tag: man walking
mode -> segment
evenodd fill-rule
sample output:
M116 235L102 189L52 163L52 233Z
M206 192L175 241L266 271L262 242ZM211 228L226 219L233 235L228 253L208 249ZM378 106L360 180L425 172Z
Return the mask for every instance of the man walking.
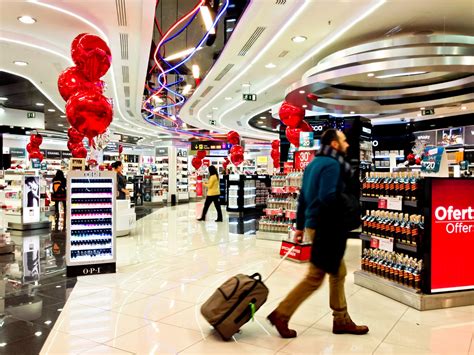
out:
M297 309L322 283L327 272L329 274L330 296L330 306L333 311L333 334L366 334L369 330L367 326L357 326L348 315L344 289L345 277L347 273L343 257L346 245L346 235L349 230L354 228L351 222L349 207L351 199L344 192L351 176L350 165L343 159L349 145L343 132L332 129L323 132L321 139L321 148L314 160L307 166L303 179L303 184L298 201L297 218L297 230L294 237L301 238L305 232L313 242L311 256L311 262L306 276L287 296L267 318L276 327L282 338L293 338L297 336L296 331L288 328L288 323L291 317ZM352 212L352 220L359 219L360 215L355 216Z

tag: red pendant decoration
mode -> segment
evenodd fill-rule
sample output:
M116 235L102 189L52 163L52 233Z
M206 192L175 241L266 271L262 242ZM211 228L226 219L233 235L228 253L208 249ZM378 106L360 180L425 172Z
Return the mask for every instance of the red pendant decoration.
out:
M282 122L287 126L292 128L296 128L301 122L305 116L305 111L303 108L284 102L279 110L279 116Z
M200 168L202 165L202 160L200 158L196 157L195 156L192 160L192 165L196 170Z
M227 134L227 139L230 144L235 145L239 144L240 142L240 135L235 131L229 131Z
M71 55L74 62L81 70L87 79L92 82L99 80L103 76L104 76L110 67L111 63L111 51L107 44L98 36L90 34L81 34L74 39L71 48Z
M286 130L286 136L289 142L295 146L295 147L299 147L299 142L301 129L299 128L293 128L287 127Z

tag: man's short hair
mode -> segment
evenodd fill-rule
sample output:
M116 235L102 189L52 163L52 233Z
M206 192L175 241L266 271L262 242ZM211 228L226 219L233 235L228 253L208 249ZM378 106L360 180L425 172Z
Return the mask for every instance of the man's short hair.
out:
M332 128L323 132L322 136L321 137L321 144L329 146L330 145L332 141L339 141L339 137L337 133L338 132L336 129L332 129Z

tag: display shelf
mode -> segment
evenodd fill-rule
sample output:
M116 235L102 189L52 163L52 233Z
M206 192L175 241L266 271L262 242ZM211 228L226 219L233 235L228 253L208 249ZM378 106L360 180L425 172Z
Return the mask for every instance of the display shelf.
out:
M86 274L95 273L101 273L99 264L115 264L115 193L116 185L114 172L91 172L73 171L68 174L67 232L66 253L66 263L68 267L68 276L82 272ZM96 266L89 268L74 268L80 265ZM105 267L101 270L111 270Z

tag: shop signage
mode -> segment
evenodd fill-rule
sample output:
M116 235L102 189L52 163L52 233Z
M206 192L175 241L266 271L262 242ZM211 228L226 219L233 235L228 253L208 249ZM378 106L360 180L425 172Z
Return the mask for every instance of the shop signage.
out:
M228 150L210 150L208 155L211 156L225 157L229 154Z
M433 179L431 191L431 280L431 292L439 292L474 289L474 280L472 251L474 250L474 202L472 196L474 196L474 180L464 179Z
M416 140L430 146L436 146L436 131L427 131L423 132L416 132L414 133L415 137Z
M51 150L46 150L45 153L45 158L50 159L61 159L61 151Z
M243 100L246 101L257 101L257 95L255 94L243 94Z
M287 174L289 173L294 169L293 162L284 162L284 173Z
M435 113L435 112L434 108L431 108L422 110L421 111L422 116L430 115L434 115Z
M474 125L470 125L472 126L467 126L465 129L465 144L468 145L474 145Z
M209 125L216 126L217 124L216 120L212 119L209 120Z
M109 142L105 148L104 147L104 151L109 152L117 152L118 150L118 146L119 146L118 142Z
M314 136L313 132L301 132L300 135L300 148L309 148L313 146L313 142Z
M220 141L198 141L194 142L191 142L191 149L192 151L203 150L213 150L230 149L232 145L231 144Z
M72 153L69 151L62 151L61 153L62 159L68 159L72 157Z
M204 159L203 162L202 166L209 167L210 165L210 160L208 159Z
M444 147L437 147L433 148L431 147L427 147L421 163L421 171L425 173L438 173L440 169L441 161L444 151Z
M442 129L437 131L437 145L440 146L445 146L460 145L464 144L464 127L455 127L457 128L452 128Z
M36 113L34 112L27 112L27 118L34 118L36 117Z
M268 157L266 156L257 156L257 164L267 164L268 162Z
M26 156L26 150L23 148L10 148L10 152L12 159L13 157L18 158L25 158Z
M299 151L295 152L294 156L295 158L295 169L298 170L304 170L307 166L311 162L315 155L315 151L309 150L307 151Z
M155 151L155 155L158 156L168 156L168 148L166 147L157 147Z
M187 149L177 149L177 157L187 157Z

